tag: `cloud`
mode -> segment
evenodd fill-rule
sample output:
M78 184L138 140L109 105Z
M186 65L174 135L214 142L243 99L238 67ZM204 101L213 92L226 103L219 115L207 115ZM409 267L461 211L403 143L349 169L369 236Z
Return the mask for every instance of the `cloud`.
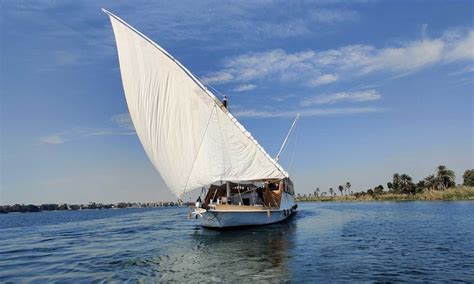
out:
M474 72L474 65L470 65L472 66L466 66L459 70L450 73L447 75L453 76L457 76L466 74Z
M219 84L227 82L233 79L233 75L231 73L227 72L218 72L209 76L201 78L201 82L205 84Z
M27 3L33 1L16 1L18 2L1 3L6 6L2 10L2 20L15 26L19 26L18 29L9 28L2 30L4 38L9 40L11 51L7 48L8 56L15 62L20 62L38 72L46 72L87 66L106 59L112 59L116 54L112 31L109 26L102 23L97 23L97 19L99 8L95 9L82 3L70 3L51 1L43 1L36 3ZM22 49L23 42L35 42L35 52L31 52L31 49ZM57 11L71 11L66 15ZM18 32L18 30L27 31L36 31L34 32ZM104 23L107 17L102 17Z
M319 76L315 79L310 81L310 85L313 86L318 86L328 84L334 82L338 80L338 76L333 74L326 74Z
M295 117L298 113L302 116L308 117L321 116L349 115L371 113L380 112L383 110L373 107L359 107L357 108L316 108L300 110L288 111L281 111L277 110L273 111L264 111L252 109L235 112L234 115L240 118L264 118L287 117Z
M212 1L151 1L141 5L125 4L130 7L122 9L125 13L122 17L145 32L149 31L165 40L179 41L212 42L211 46L215 48L230 43L237 43L243 40L247 42L257 42L268 39L275 39L305 37L311 36L338 23L355 21L358 17L357 2L353 4L329 2L313 2L299 3L275 1L238 1L230 5L224 3ZM214 40L220 38L219 43Z
M233 89L234 92L241 92L248 91L252 90L256 88L256 85L254 84L242 84Z
M447 51L444 57L448 61L453 61L467 59L474 59L474 31L470 31L466 36L460 31L453 31L445 35L446 42L447 46Z
M117 114L112 116L110 119L120 127L127 130L133 130L135 129L129 113L127 112L125 113Z
M43 137L39 138L38 141L42 144L49 144L51 145L60 144L90 137L105 136L116 136L131 135L135 135L135 131L128 131L113 129L90 128L86 127L76 127L78 128L73 128L69 130L66 130L62 132L53 134Z
M305 72L314 70L312 64L309 62L315 55L314 51L300 52L289 54L282 49L270 50L272 51L262 52L250 53L227 59L224 64L224 70L213 73L208 76L207 82L211 81L214 83L225 83L231 81L243 82L272 77L281 80L290 80L295 79Z
M221 78L221 80L213 80L213 83L220 84L233 82L248 83L265 80L275 82L298 82L302 84L315 87L336 82L341 78L348 79L367 75L375 72L382 73L403 74L409 72L414 72L435 64L445 64L456 61L474 60L474 31L457 30L455 31L448 31L438 38L427 38L425 34L422 39L406 42L397 46L391 46L379 48L369 45L349 45L334 49L320 51L314 50L308 50L290 53L281 49L277 49L261 52L252 52L225 59L221 70L209 74L210 78Z
M271 97L271 99L276 100L274 101L281 102L287 100L296 96L295 94L283 94L285 95L280 95Z
M442 60L443 51L445 44L441 39L436 39L434 40L424 40L411 42L401 47L391 47L375 51L372 59L367 62L363 68L363 73L368 73L379 70L398 71L410 71L418 69Z
M302 101L301 104L303 106L320 105L325 104L334 104L340 102L360 102L375 101L380 99L381 95L375 90L363 90L365 91L351 92L342 92L330 94L318 95L307 99Z
M358 14L356 11L350 10L340 9L336 10L332 9L317 9L317 10L310 12L311 19L315 21L315 22L324 23L331 23L331 24L339 22L348 21L352 21L358 18Z
M270 39L295 38L310 37L320 32L326 26L328 30L336 23L354 21L357 17L356 5L348 5L343 3L305 3L297 4L272 1L239 1L230 5L213 1L152 1L135 5L131 3L110 3L110 9L139 30L165 47L168 42L178 46L184 41L192 41L195 48L217 49L240 45L242 41L249 43L261 42ZM100 15L101 3L65 3L58 0L32 4L23 1L12 3L5 3L5 11L2 15L6 22L19 22L23 25L41 31L36 33L21 33L6 29L6 37L18 38L17 42L37 42L37 48L43 56L39 58L36 53L24 53L16 57L14 61L35 62L35 69L40 72L48 72L60 69L84 67L105 60L116 60L116 50L114 38L110 23L104 14ZM65 16L57 11L75 11ZM208 83L215 83L212 79Z
M59 135L57 134L53 134L51 135L39 138L39 141L44 144L62 144L66 141Z
M114 115L109 119L117 125L116 127L108 128L75 127L68 130L63 131L39 138L38 141L42 144L48 144L53 145L58 144L62 144L66 142L75 141L80 139L84 139L89 137L106 136L113 136L134 135L136 134L130 117L128 113L123 113Z

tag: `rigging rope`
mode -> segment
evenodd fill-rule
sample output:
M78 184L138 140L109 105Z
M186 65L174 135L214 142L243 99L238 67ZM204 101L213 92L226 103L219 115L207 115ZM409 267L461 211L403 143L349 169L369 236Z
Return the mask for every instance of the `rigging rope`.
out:
M203 86L209 89L210 89L219 95L220 95L223 99L224 95L212 86L213 85L203 83L203 80L195 74L192 75L197 78L198 81L202 83Z
M206 87L208 87L214 91L223 98L225 95L220 92L209 84L207 84Z

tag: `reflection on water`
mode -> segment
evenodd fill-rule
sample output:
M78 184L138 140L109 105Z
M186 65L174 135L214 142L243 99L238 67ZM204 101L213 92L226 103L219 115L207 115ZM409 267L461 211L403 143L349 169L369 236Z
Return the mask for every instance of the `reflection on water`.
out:
M286 222L269 226L248 228L241 230L234 230L218 231L198 227L194 228L186 250L175 250L164 258L159 259L160 264L157 268L162 276L159 280L180 280L187 279L195 281L239 281L252 279L254 280L291 279L291 272L289 268L290 252L295 243L296 221L293 219Z
M0 215L0 282L50 281L75 282L142 280L146 282L162 281L245 282L314 281L318 282L363 281L474 281L474 202L428 202L374 203L328 203L300 204L300 210L294 218L284 223L241 230L217 231L202 228L186 218L187 208L133 209L72 212L50 212Z

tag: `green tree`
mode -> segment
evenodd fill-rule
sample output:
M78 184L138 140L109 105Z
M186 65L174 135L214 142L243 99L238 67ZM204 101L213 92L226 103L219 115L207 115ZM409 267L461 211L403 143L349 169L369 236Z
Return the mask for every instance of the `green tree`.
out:
M349 192L351 187L351 183L350 182L346 182L345 187L347 192Z
M342 197L343 193L344 187L341 185L340 184L338 188L341 194Z
M425 180L420 180L416 185L415 189L415 193L422 193L426 187Z
M437 169L436 177L438 182L438 187L442 189L442 190L455 186L455 172L449 169L445 166L444 165L440 165Z
M433 190L437 188L438 183L437 179L434 175L430 175L426 177L425 176L423 183L424 181L424 188L428 188L429 190Z
M399 192L405 194L413 194L415 190L415 186L410 176L406 174L402 174L401 176L400 174L400 188Z
M334 192L333 188L330 188L329 191L331 197L332 197Z
M397 173L396 172L393 176L392 185L391 191L394 193L401 193L401 176Z
M384 189L383 185L378 185L378 186L374 188L374 194L379 195L383 194L383 189Z
M315 196L318 197L319 197L320 190L319 187L317 187L314 193Z
M470 170L466 170L463 175L463 185L466 186L474 186L474 169L468 169Z

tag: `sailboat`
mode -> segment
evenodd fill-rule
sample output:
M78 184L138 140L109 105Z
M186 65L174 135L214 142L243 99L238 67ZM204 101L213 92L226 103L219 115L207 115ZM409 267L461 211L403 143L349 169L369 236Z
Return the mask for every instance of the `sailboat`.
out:
M111 21L116 40L120 69L124 91L130 115L138 137L148 157L163 179L170 191L179 198L189 191L201 189L201 194L191 215L200 220L203 227L221 228L270 224L282 221L290 217L296 212L297 206L294 201L294 187L289 175L277 161L298 119L296 118L276 158L272 158L254 138L237 120L229 111L227 107L184 66L160 46L111 12L103 9Z

